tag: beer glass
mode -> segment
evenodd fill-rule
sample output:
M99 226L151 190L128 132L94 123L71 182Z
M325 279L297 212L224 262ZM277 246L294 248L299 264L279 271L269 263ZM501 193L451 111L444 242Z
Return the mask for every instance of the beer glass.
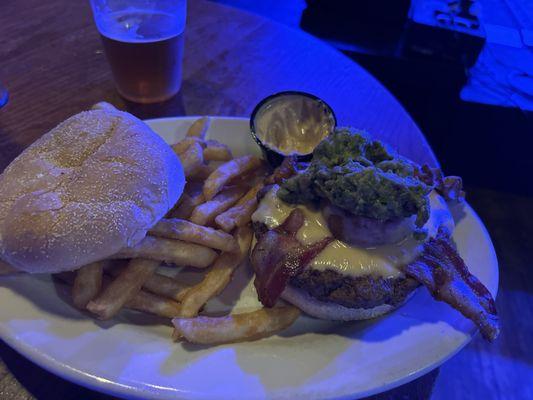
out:
M186 0L90 0L96 25L101 37L105 53L111 68L118 92L128 100L140 103L152 103L164 101L174 96L180 90L182 75L182 64L186 15Z

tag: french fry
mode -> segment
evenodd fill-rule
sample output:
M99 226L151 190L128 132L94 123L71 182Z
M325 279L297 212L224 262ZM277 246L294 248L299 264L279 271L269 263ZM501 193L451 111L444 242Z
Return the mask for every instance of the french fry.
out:
M189 342L197 344L212 345L256 340L270 336L290 326L297 318L301 314L298 308L291 306L283 306L285 307L265 308L256 311L225 316L223 317L211 317L201 316L193 318L176 318L171 321L175 327L175 337L183 337Z
M262 162L259 158L248 155L246 156L240 157L227 162L221 165L205 180L203 190L204 196L207 201L213 199L216 194L220 192L223 187L233 178L245 174L249 171L251 171L260 166Z
M249 222L253 213L257 207L257 193L261 190L264 185L261 182L249 190L233 207L218 215L215 219L215 224L228 233L237 226L243 226Z
M187 266L199 268L205 268L211 264L217 256L217 252L207 247L191 243L186 243L179 240L159 238L161 237L146 236L140 243L133 247L125 248L111 257L116 259L127 258L144 258L161 261L174 264L178 266Z
M216 217L215 220L216 225L220 227L224 232L229 232L238 226L242 226L250 222L252 214L253 214L257 207L257 199L251 199L242 204L236 205L230 209Z
M227 186L234 185L240 185L245 184L252 187L260 183L264 183L265 176L268 172L268 166L263 162L261 162L260 166L241 175L236 176L226 183Z
M259 183L254 186L241 198L237 204L237 205L241 205L246 203L247 201L257 199L257 193L264 187L264 183Z
M189 181L186 186L185 189L185 193L186 193L190 196L192 200L194 205L196 206L206 201L203 195L203 183L191 181Z
M188 290L182 300L180 316L187 318L195 316L208 300L219 294L227 285L230 281L234 271L243 261L246 257L252 240L252 231L250 227L246 226L238 229L235 235L239 247L236 252L226 252L221 254L212 267L201 282Z
M132 309L156 315L167 318L173 318L178 316L180 308L179 303L169 298L164 298L147 292L141 289L135 296L124 304L124 308ZM75 277L74 273L70 272L56 274L52 275L70 286L73 284ZM103 287L106 288L111 283L111 279L107 276L103 275Z
M72 289L72 300L74 305L78 308L85 309L88 303L96 297L102 288L102 284L103 270L105 262L99 261L84 266L77 270Z
M189 128L186 134L187 137L198 137L202 139L205 139L206 134L210 126L211 122L211 118L206 116L205 116L196 120Z
M185 137L185 138L176 143L171 146L174 151L177 155L184 153L191 145L197 143L204 147L206 146L206 144L201 138L195 137Z
M196 224L185 220L177 219L161 219L149 232L150 235L185 241L224 251L231 251L237 248L236 240L229 234L225 232L208 227Z
M171 218L188 219L191 215L194 209L197 205L202 204L205 200L203 196L202 187L204 185L197 182L187 182L184 192L175 206L167 214L166 218Z
M216 162L211 162L207 164L203 164L196 169L188 178L193 181L199 182L203 183L216 168L218 168L218 165L216 165Z
M178 154L183 167L184 171L186 177L192 174L204 163L202 146L198 143L193 143L182 153Z
M182 193L179 201L176 206L175 206L167 213L166 217L171 218L188 219L191 215L193 211L196 206L191 196L186 193Z
M246 188L234 186L236 187L230 187L216 195L213 199L198 206L194 209L190 218L190 221L200 225L207 225L213 222L216 216L228 209L233 205L243 196L246 191Z
M217 141L209 140L205 142L206 146L204 150L204 161L228 161L233 158L231 150L228 146Z
M151 276L148 279L143 285L143 289L157 295L175 300L179 302L183 299L184 295L191 286L183 283L173 278L156 272ZM124 268L115 268L107 270L108 274L117 277Z
M124 269L104 290L96 299L90 301L87 305L87 309L94 314L100 319L106 320L112 317L130 300L134 298L139 292L142 286L150 276L152 276L159 265L159 261L139 258L140 259L132 259Z
M146 290L155 294L175 300L180 303L191 286L186 285L178 281L174 278L169 277L161 274L155 274L147 280L143 286Z
M133 298L126 302L125 307L139 311L149 313L167 318L173 318L178 315L180 308L179 303L173 300L160 297L151 293L140 290Z

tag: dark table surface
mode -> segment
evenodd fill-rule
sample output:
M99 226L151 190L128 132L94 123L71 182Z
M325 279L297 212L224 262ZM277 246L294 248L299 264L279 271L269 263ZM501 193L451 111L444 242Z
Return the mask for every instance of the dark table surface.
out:
M339 53L309 37L258 17L215 4L190 1L182 93L169 102L150 106L141 106L125 102L116 93L86 2L20 0L7 0L0 4L0 79L10 90L10 103L0 111L0 169L4 168L26 146L63 119L103 99L142 118L176 115L197 115L202 114L247 116L258 100L276 91L291 89L311 91L327 100L336 111L341 124L363 126L392 144L405 154L421 162L435 163L433 155L415 124L393 97L364 70ZM533 358L527 342L531 339L532 308L528 306L531 302L533 288L531 268L526 268L533 255L531 241L533 204L530 198L469 187L469 201L485 221L493 238L500 261L501 285L497 302L504 329L496 343L489 345L477 338L461 353L442 367L433 398L461 398L474 385L489 398L520 398L533 397L531 381ZM18 399L35 398L55 399L110 398L67 382L54 376L28 361L2 343L0 349L0 398ZM428 398L439 371L435 371L412 383L376 398Z

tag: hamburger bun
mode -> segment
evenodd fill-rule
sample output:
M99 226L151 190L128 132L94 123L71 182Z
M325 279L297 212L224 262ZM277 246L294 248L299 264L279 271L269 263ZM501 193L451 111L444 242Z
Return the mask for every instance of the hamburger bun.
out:
M74 115L44 135L31 145L10 164L0 176L0 257L17 269L32 273L52 273L73 270L89 263L109 257L125 247L132 246L144 238L148 230L158 222L174 205L182 193L185 182L183 170L178 158L167 144L144 123L130 114L108 107L101 107Z
M281 296L282 299L292 304L310 316L321 319L338 321L364 320L378 317L390 312L402 305L412 297L416 290L411 291L401 303L393 305L384 304L371 308L350 308L336 303L319 301L303 290L288 285L285 289Z

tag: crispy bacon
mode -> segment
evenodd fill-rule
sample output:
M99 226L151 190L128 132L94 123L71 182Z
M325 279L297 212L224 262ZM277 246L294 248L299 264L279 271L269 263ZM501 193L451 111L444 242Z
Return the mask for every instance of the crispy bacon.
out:
M419 178L424 183L429 186L434 188L437 192L443 196L446 201L454 201L459 202L464 200L465 194L463 190L462 179L457 176L448 176L444 177L442 171L438 168L433 168L423 164L423 166L415 169L415 176Z
M265 195L271 190L274 185L283 183L286 179L296 174L296 157L286 157L283 161L281 165L274 170L273 173L266 177L264 181L264 186L257 194L257 199L258 203L262 200Z
M465 197L465 193L463 189L462 178L458 176L445 176L437 189L437 190L445 199L447 201L456 201L458 202L463 201Z
M282 225L274 229L267 231L260 236L251 256L251 262L256 274L254 284L257 290L259 299L266 307L273 307L288 283L289 279L302 271L333 239L328 237L307 246L302 245L294 236L304 223L303 213L298 209L294 209Z
M425 286L436 300L444 301L459 311L467 318L473 321L478 327L483 337L488 341L492 341L498 336L500 328L494 300L485 286L473 275L469 271L464 262L455 249L451 241L450 234L445 228L441 227L436 237L428 240L424 245L422 254L413 262L404 267L405 273Z
M286 179L296 174L296 157L288 156L290 157L285 157L281 165L275 169L273 173L266 178L265 183L266 185L273 184L280 184Z

